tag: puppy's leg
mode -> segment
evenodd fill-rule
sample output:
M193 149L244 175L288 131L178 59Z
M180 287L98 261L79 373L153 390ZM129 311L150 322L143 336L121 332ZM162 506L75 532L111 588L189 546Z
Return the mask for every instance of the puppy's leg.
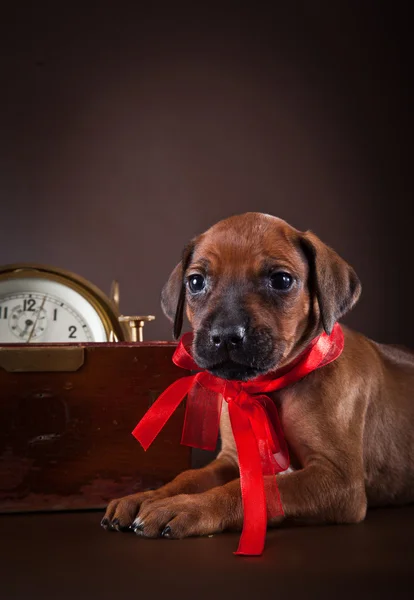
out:
M243 513L240 480L236 479L226 484L201 493L192 495L182 494L170 498L156 499L152 503L142 506L136 525L139 533L146 537L158 537L161 533L164 537L179 538L195 535L205 535L229 529L241 529L243 524ZM356 523L364 519L366 511L366 497L362 478L348 477L328 464L310 465L299 471L283 474L277 476L278 485L285 516L310 522L329 523ZM271 477L265 477L265 488L271 493L273 482ZM270 526L280 523L284 517L275 517L268 522Z
M111 501L101 522L102 526L107 529L121 531L129 530L133 524L135 528L137 518L145 508L147 512L154 502L162 500L170 503L174 497L179 495L182 501L184 496L188 499L192 494L196 498L200 498L203 492L221 486L239 477L239 471L237 453L229 418L227 404L224 403L220 420L221 450L217 458L204 468L185 471L177 476L174 480L158 489L153 491L142 492Z
M358 452L353 457L344 452L338 453L336 448L326 454L311 452L306 457L304 467L297 471L281 474L276 476L285 517L315 523L355 523L364 519L367 505L362 465L362 460L358 460ZM192 535L204 535L230 529L241 529L243 522L243 510L240 483L239 478L205 492L190 495L182 493L171 498L155 499L153 503L142 506L137 525L141 534L147 537L157 537L160 533L166 537L180 538ZM264 477L266 495L274 492L274 477ZM268 520L271 526L280 523L284 517L278 517Z
M101 523L104 528L121 531L129 529L136 520L138 513L144 510L149 510L151 505L156 501L163 499L170 500L172 496L181 495L195 495L200 498L201 493L217 486L221 486L237 477L239 473L237 464L231 457L222 452L219 457L204 468L185 471L177 476L174 480L157 490L142 492L111 501L107 508L105 515Z
M223 485L213 488L203 493L193 494L181 494L168 498L158 499L151 503L142 506L138 517L135 523L135 530L137 534L151 538L160 536L177 539L190 536L211 534L228 529L240 529L243 521L243 514L240 490L240 480L238 479Z
M367 507L367 501L364 480L362 472L347 472L324 459L320 458L313 461L301 470L294 472L278 475L277 480L285 516L300 520L317 523L356 523L361 521L365 518Z

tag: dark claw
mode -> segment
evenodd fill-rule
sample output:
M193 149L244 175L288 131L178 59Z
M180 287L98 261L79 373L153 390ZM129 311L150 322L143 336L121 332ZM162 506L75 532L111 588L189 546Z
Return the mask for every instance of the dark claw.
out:
M130 527L130 529L136 533L138 532L142 532L144 528L144 523L137 525L133 523Z
M101 521L100 525L104 528L107 529L109 525L109 522L108 518L104 517Z
M163 537L169 538L171 535L171 527L168 525L167 525L162 532L161 535Z
M110 525L111 525L111 528L119 531L121 530L120 523L119 519L115 518L117 519L113 519Z

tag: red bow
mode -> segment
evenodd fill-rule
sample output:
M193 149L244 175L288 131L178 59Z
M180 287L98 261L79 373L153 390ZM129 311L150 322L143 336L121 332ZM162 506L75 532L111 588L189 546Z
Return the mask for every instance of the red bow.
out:
M172 359L177 366L190 370L198 370L196 374L178 379L165 390L140 421L132 433L146 450L186 395L188 396L181 444L209 450L215 450L218 435L222 398L227 402L232 429L238 452L244 520L243 529L236 554L247 555L260 555L263 551L268 518L284 514L275 477L276 473L283 471L289 466L289 456L275 404L264 393L278 390L296 382L311 372L335 360L343 351L344 339L341 327L336 323L330 336L322 334L316 338L293 365L282 373L271 373L246 382L224 380L200 369L191 356L192 333L183 335ZM272 490L266 497L263 477L271 474Z

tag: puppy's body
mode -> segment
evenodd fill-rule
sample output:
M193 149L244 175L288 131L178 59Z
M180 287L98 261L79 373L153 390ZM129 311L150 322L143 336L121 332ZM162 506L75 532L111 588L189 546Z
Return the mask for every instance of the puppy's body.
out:
M405 349L376 343L369 340L360 335L348 330L346 338L346 350L349 354L354 346L352 367L359 375L359 385L366 388L367 399L366 416L364 422L363 455L366 492L369 506L376 506L390 504L400 504L414 501L414 353ZM360 354L360 364L356 364L358 349Z
M248 213L221 222L191 243L163 291L163 307L168 316L175 320L175 332L179 334L184 306L195 333L193 352L198 364L221 378L246 380L267 372L287 368L323 329L329 333L336 321L352 307L359 297L360 284L352 268L312 234L299 232L280 219L256 213ZM273 394L290 452L292 469L277 476L285 517L314 522L360 522L365 516L367 506L414 502L414 354L404 349L378 344L343 326L345 337L344 351L337 360L311 373L295 384ZM132 526L137 532L149 537L163 536L172 537L211 533L228 528L241 528L242 511L237 454L226 408L224 404L221 422L222 449L217 459L203 469L185 472L158 491L138 494L114 501L109 505L103 524L119 530Z
M356 494L355 516L358 521L359 510L363 516L366 498L369 506L406 503L414 500L414 402L411 394L414 387L414 354L405 351L378 344L343 326L345 337L345 347L341 356L333 363L313 373L289 389L282 390L275 399L279 407L284 432L291 450L293 466L300 469L312 462L312 455L318 461L325 460L332 465L340 477L350 478L355 486L359 482L364 485L360 495ZM332 516L319 514L320 506L316 508L318 520L342 520L334 509ZM335 487L323 492L337 494ZM346 510L351 510L353 504L350 500Z

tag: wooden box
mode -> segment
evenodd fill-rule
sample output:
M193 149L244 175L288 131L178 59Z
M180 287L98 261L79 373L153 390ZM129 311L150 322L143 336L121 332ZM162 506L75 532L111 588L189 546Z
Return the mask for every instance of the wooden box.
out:
M190 466L190 449L180 444L184 405L180 406L148 451L144 452L130 432L158 396L170 383L189 373L174 366L171 359L176 345L168 342L132 343L67 345L0 346L0 512L100 508L105 506L109 500L127 494L160 486Z

